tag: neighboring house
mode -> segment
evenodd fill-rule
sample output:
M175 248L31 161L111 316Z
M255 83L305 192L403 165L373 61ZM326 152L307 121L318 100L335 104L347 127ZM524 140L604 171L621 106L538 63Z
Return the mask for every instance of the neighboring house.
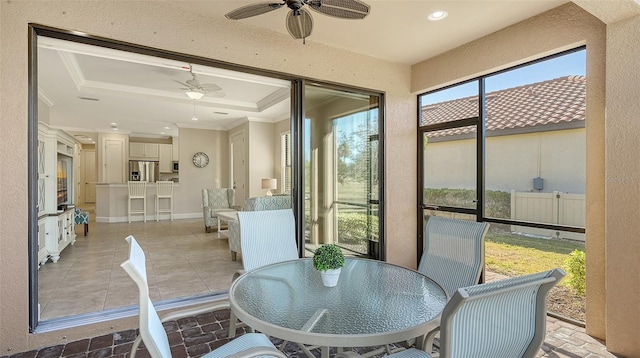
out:
M505 200L509 200L500 208L508 208L509 212L496 212L489 203L486 211L488 216L515 220L581 227L585 226L586 132L585 126L586 112L586 78L582 76L566 76L549 80L486 93L486 144L485 185L487 190L506 192ZM456 128L427 132L428 141L425 150L425 189L475 189L475 167L467 162L476 155L476 126L467 126ZM421 112L421 125L426 126L467 118L478 117L478 96L472 96L423 106ZM512 226L512 231L536 235L584 240L584 234L516 226Z
M586 80L585 76L566 76L560 78L487 93L486 120L486 186L487 190L512 191L524 191L550 193L555 191L585 194L585 158ZM428 142L425 152L425 188L475 188L475 167L466 165L467 158L474 158L476 150L475 143L476 126L427 132ZM421 115L423 127L430 125L478 116L478 98L473 96L423 106ZM542 188L533 186L533 178L543 178Z

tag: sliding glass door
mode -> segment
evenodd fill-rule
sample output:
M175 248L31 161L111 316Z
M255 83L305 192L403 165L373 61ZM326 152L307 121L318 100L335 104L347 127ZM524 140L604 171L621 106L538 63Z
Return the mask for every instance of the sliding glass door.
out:
M380 220L379 199L380 195L379 132L380 97L366 93L361 93L311 85L305 85L305 118L303 127L304 189L304 232L305 256L310 256L318 245L329 243L338 244L347 255L380 258Z

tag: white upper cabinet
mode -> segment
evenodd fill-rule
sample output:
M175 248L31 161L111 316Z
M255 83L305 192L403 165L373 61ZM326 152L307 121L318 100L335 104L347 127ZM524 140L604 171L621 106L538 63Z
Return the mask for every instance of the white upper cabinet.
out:
M172 173L172 144L159 144L159 173Z
M135 160L153 160L157 161L159 158L159 145L155 143L147 143L129 142L129 153L130 159Z

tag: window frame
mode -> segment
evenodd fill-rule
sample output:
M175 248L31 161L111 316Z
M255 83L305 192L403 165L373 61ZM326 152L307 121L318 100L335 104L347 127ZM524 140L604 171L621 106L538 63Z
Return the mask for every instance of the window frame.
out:
M424 210L437 210L445 212L474 215L477 222L484 222L513 225L578 233L585 233L585 227L581 227L540 223L498 218L485 217L485 162L486 130L485 126L486 118L486 104L485 81L488 77L549 60L576 52L586 50L586 46L583 45L507 68L425 92L417 94L417 172L417 184L418 188L417 203L417 263L419 263L424 249ZM452 206L430 205L424 203L424 137L426 133L439 130L462 127L470 125L477 125L476 146L476 208L472 209ZM465 84L477 82L478 86L478 117L464 118L446 122L429 125L422 125L421 98L430 94Z

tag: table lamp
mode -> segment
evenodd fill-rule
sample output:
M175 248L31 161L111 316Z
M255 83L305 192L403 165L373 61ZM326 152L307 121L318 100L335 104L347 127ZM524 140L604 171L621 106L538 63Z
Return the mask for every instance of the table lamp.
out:
M277 188L277 180L273 178L264 178L266 179L262 179L262 189L267 189L266 196L272 196L271 190Z

